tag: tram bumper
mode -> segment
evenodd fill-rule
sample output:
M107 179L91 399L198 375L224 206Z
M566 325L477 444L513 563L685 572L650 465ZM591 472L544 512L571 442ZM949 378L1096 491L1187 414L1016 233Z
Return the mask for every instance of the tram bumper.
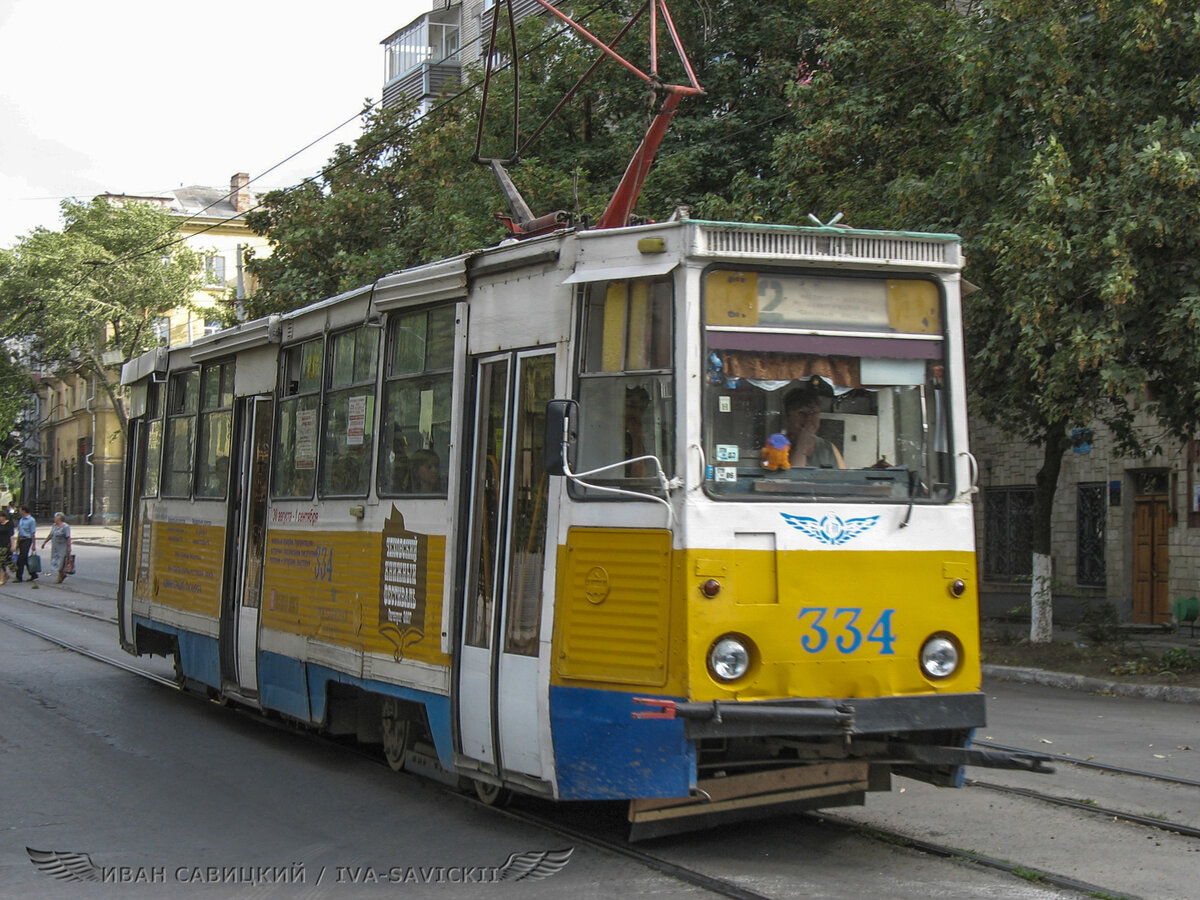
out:
M687 798L632 800L630 807L631 839L638 840L739 820L765 809L798 811L861 804L866 792L888 790L892 773L943 786L961 786L964 765L1048 772L1047 757L1035 754L966 749L972 730L985 724L984 694L974 693L872 698L689 702L658 698L632 698L642 708L632 713L635 719L681 719L686 739L694 742L711 741L726 746L744 740L794 741L811 746L824 744L833 755L825 759L799 760L790 767L768 767L755 771L731 766L717 777L700 778Z
M634 698L634 703L655 708L633 713L635 718L677 718L683 720L685 737L690 740L749 738L839 738L881 741L883 760L899 767L914 766L959 767L969 765L988 768L1018 769L1039 773L1050 773L1049 757L1036 753L965 749L966 735L986 723L984 694L979 692L970 693L877 698L683 702L653 698ZM946 747L928 739L928 735L962 734L961 744ZM910 773L922 778L919 769Z
M656 698L634 698L635 703L657 708L634 713L634 718L678 718L684 720L686 736L690 739L752 737L814 737L848 735L879 735L900 732L971 729L985 724L985 699L982 691L964 694L923 695L896 697L837 699L799 699L764 701L735 701L681 702Z

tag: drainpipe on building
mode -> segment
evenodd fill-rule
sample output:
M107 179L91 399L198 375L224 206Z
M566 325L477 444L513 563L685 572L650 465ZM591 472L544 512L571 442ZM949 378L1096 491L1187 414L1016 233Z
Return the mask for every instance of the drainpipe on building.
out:
M91 417L91 438L88 452L85 456L85 462L88 467L89 477L89 504L87 516L88 525L92 524L95 504L95 475L93 458L95 450L97 416L93 405L95 397L95 374L90 378L90 394L87 400L87 408Z
M245 305L244 256L245 245L239 243L236 247L236 301L235 306L236 318L239 323L245 323L247 316Z

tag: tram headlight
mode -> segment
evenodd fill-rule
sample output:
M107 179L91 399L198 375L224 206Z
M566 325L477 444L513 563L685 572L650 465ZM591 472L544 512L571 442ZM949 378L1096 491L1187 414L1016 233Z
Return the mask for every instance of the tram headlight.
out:
M751 654L748 640L738 635L726 635L717 639L710 648L707 661L709 670L716 680L727 683L735 681L744 676L749 669L751 661Z
M926 640L921 649L920 656L920 665L926 676L932 679L944 679L954 674L958 669L960 662L960 653L957 645L949 636L942 634L936 634Z

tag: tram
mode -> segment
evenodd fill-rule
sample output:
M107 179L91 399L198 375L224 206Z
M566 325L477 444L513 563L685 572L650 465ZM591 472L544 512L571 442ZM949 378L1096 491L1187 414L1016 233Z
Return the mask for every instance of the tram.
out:
M955 236L698 221L682 213L663 223L588 231L567 228L390 274L357 290L135 358L121 374L129 396L127 515L118 603L121 645L131 653L171 656L183 685L324 730L380 744L392 765L474 788L489 802L513 791L562 800L628 800L635 838L748 816L763 807L807 809L859 803L899 774L954 787L966 763L1040 769L1040 760L967 749L972 730L985 724L971 502L978 470L967 448L959 243Z

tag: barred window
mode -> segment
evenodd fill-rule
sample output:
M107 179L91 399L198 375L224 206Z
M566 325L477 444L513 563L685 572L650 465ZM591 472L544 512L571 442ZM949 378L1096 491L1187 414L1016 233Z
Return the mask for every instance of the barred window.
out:
M1031 487L984 488L984 579L991 581L1005 581L1032 577L1032 524L1035 489Z
M1077 485L1077 582L1081 585L1106 586L1106 564L1105 551L1106 537L1107 489L1104 483L1085 483Z

